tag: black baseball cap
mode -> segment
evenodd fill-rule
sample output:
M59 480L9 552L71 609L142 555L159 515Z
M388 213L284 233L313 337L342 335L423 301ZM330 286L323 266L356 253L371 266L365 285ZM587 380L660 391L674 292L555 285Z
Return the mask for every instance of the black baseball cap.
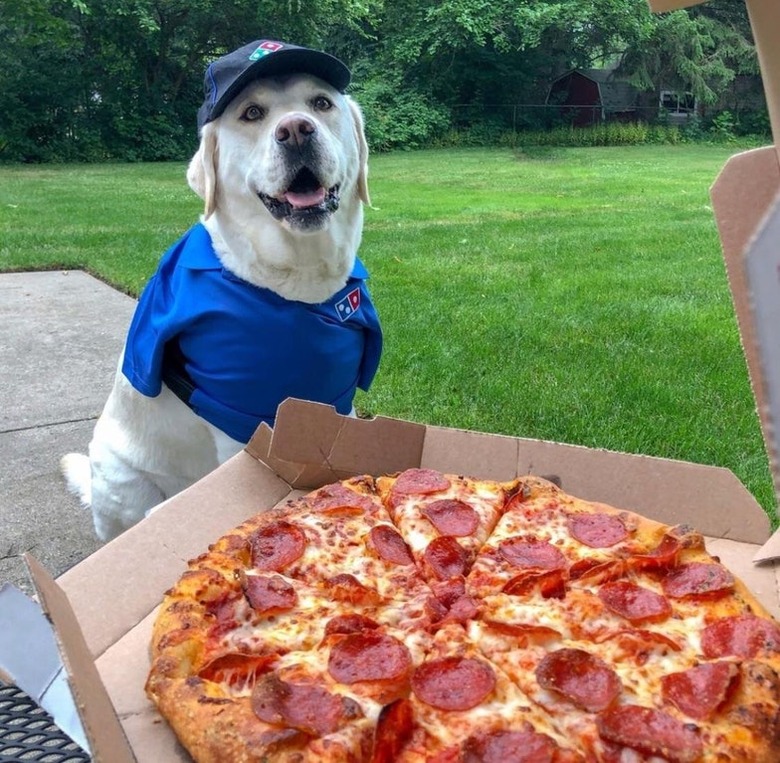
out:
M308 73L320 78L341 92L345 90L351 79L351 72L344 63L327 53L274 40L257 40L217 59L207 67L204 79L205 99L198 112L198 125L199 129L222 114L229 103L250 81L265 76L295 73Z

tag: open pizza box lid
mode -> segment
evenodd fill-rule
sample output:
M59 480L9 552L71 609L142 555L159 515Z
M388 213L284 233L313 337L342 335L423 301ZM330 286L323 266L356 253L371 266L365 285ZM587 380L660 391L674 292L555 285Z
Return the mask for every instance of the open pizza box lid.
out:
M153 763L190 760L144 695L151 629L162 594L179 578L189 560L250 515L280 503L304 490L358 473L381 474L418 466L505 480L528 473L552 478L571 494L629 509L669 524L689 523L708 536L708 548L740 577L775 617L780 616L780 535L771 537L767 514L731 472L721 468L534 440L462 431L385 418L363 420L339 416L329 407L290 399L281 406L274 432L262 425L246 449L192 487L161 505L151 516L55 580L30 556L27 563L43 610L52 624L92 758L100 763ZM780 248L772 245L780 239L780 165L774 147L733 156L713 187L712 195L739 323L776 485L780 486L777 431L771 423L780 421L780 340L772 346L771 336L780 326ZM775 0L746 0L756 35L775 137L780 129L780 7ZM656 12L696 4L684 0L648 0Z
M780 503L780 4L776 0L745 0L757 49L775 145L733 155L727 162L711 189L711 196L736 314L779 504ZM780 559L780 529L756 553L755 562ZM703 0L648 0L655 12L667 11L698 4Z

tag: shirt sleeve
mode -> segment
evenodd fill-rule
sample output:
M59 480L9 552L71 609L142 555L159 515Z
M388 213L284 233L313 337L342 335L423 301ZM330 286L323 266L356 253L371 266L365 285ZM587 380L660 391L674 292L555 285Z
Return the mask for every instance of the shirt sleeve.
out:
M157 271L148 283L141 295L128 331L122 366L122 372L137 391L149 397L156 397L162 389L162 370L165 345L183 331L194 318L192 301L186 296L191 292L186 281L192 276L188 268L176 267L187 244L187 235L166 253L161 260Z

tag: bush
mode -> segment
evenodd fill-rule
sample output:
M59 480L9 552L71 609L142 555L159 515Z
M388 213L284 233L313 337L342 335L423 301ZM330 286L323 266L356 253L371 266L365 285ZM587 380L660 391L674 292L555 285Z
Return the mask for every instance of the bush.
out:
M365 126L367 141L373 151L385 151L397 148L413 149L430 146L437 138L445 133L450 123L450 116L446 108L416 91L404 88L400 82L391 82L386 79L373 78L363 81L352 93L362 108L365 116Z
M736 138L735 132L736 124L735 120L731 112L726 110L720 113L713 119L709 132L714 140L718 142L729 143L734 142Z
M682 142L680 130L677 126L653 125L642 123L607 122L585 127L562 127L541 131L530 131L517 133L516 144L522 146L536 145L568 147L584 147L652 144L676 144Z

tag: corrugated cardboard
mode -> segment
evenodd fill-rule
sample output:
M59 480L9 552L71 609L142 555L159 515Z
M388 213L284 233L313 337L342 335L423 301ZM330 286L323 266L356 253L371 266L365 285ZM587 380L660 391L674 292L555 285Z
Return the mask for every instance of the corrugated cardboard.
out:
M501 479L529 473L552 478L571 494L634 510L664 522L692 524L708 536L708 548L734 570L776 617L780 614L778 566L772 561L752 562L780 558L780 539L776 536L766 543L770 527L764 511L730 471L713 467L532 440L461 431L389 419L362 420L338 416L330 407L288 400L282 405L274 432L262 426L246 449L196 485L162 505L147 519L53 582L33 559L29 567L43 605L55 625L95 760L106 763L188 760L143 693L151 628L162 593L178 579L187 561L247 516L276 505L301 490L358 473L383 473L419 466ZM780 235L780 165L773 147L732 157L713 189L713 200L746 354L768 445L776 470L778 451L771 422L780 421L777 355L769 340L777 324L777 312L780 281L775 243ZM780 97L780 7L775 0L748 0L761 60L774 132L778 136ZM656 12L697 4L688 0L648 0ZM774 285L751 292L761 280Z

